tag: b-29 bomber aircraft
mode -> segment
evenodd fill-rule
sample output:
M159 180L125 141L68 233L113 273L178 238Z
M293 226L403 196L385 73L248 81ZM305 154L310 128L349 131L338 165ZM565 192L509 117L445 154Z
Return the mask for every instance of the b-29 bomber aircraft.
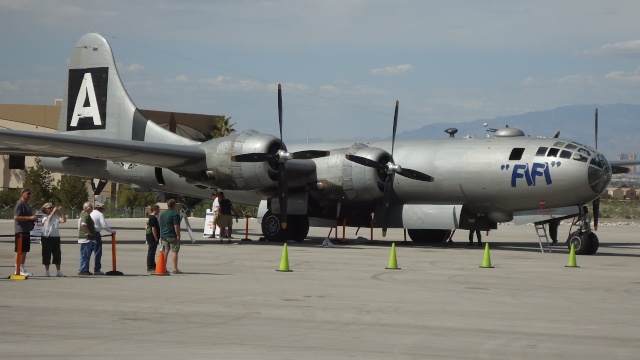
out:
M455 138L456 129L448 129L449 136L434 140L395 141L398 103L396 107L391 141L305 144L286 146L282 139L282 96L278 90L280 137L249 130L202 142L187 139L164 129L142 115L128 95L120 79L110 45L104 37L94 32L81 37L73 49L69 63L67 86L62 106L57 133L0 130L0 153L42 156L42 165L49 171L130 184L136 189L146 191L154 190L208 198L213 189L224 189L228 197L241 204L259 206L263 235L268 240L304 240L311 225L333 226L337 221L348 226L367 227L372 223L385 234L388 228L404 228L413 242L434 243L446 241L454 229L496 229L499 222L542 223L577 216L584 220L566 243L575 245L577 254L594 254L600 242L590 226L584 204L597 200L611 180L612 166L596 149L570 140L525 137L523 131L513 128L499 129L489 138ZM614 167L614 171L625 172L624 168ZM598 211L594 205L594 221Z

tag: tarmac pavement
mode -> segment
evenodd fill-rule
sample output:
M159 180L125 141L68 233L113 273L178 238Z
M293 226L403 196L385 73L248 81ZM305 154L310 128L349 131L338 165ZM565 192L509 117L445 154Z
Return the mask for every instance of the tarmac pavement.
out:
M371 243L356 241L355 228L346 229L347 244L332 239L334 249L320 246L329 229L311 228L309 241L287 244L290 272L278 272L283 252L283 243L259 242L259 225L250 221L249 237L255 241L224 244L202 237L203 219L190 218L197 241L193 245L185 232L178 265L184 274L154 277L146 272L145 219L107 219L117 231L117 268L124 276L76 276L79 253L74 219L63 225L62 268L67 278L44 277L39 244L33 244L25 265L35 275L24 281L6 279L13 271L13 221L0 220L0 263L0 353L3 358L181 359L607 359L638 359L640 351L640 243L638 226L601 226L598 232L601 247L596 256L576 256L578 268L566 268L570 253L565 245L554 246L551 253L541 253L533 226L502 226L482 239L490 244L490 259L494 268L480 268L484 258L484 247L467 246L467 231L457 231L450 246L416 246L409 240L404 242L402 230L391 229L386 239ZM102 271L112 270L110 241L105 243ZM401 270L387 270L392 242L396 242L396 259ZM236 226L235 240L245 237L243 221ZM560 236L568 235L569 225L560 225ZM359 235L369 237L369 229L361 229Z

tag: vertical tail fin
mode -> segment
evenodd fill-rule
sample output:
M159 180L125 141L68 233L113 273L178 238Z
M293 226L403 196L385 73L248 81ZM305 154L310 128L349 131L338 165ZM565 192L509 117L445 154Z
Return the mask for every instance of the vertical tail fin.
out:
M110 45L104 37L96 33L90 33L81 37L75 45L69 63L67 85L61 110L58 128L58 132L67 132L71 135L90 136L127 140L148 141L185 144L194 142L159 127L142 115L128 95L119 76Z

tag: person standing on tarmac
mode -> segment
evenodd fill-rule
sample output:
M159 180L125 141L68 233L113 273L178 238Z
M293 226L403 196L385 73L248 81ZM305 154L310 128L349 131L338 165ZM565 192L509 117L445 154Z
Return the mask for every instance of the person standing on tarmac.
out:
M89 272L90 264L90 258L95 245L95 226L90 214L93 209L93 205L89 202L85 202L83 205L83 210L80 215L78 221L78 228L79 232L78 237L78 242L80 245L80 251L79 270L78 275L82 276L87 275L93 275Z
M552 219L548 224L549 233L549 237L551 238L553 244L557 244L558 242L558 229L560 222L560 220L556 219Z
M238 215L233 206L230 200L226 198L223 192L218 192L219 205L217 210L219 211L219 215L218 219L216 223L220 228L219 240L222 244L222 237L228 237L228 243L231 243L231 235L233 219L232 218L232 214L235 214L236 222L238 221ZM228 232L225 231L228 229Z
M103 204L99 202L95 204L94 210L90 214L91 217L95 225L95 236L94 259L94 275L105 275L101 270L102 244L101 230L104 229L111 234L115 234L117 232L110 228L106 221L103 213L105 209Z
M147 271L151 272L155 271L156 265L155 259L157 247L159 243L160 237L160 229L159 222L157 217L159 212L159 207L157 204L153 204L150 209L151 212L148 219L146 227L146 242L148 246L147 261Z
M173 271L174 274L183 274L178 268L178 255L180 248L180 240L181 234L180 225L181 219L179 214L175 211L176 201L170 198L167 202L168 209L161 214L159 219L160 225L160 234L162 242L163 250L165 257L165 263L168 259L168 254L171 249L172 253Z
M30 251L30 233L33 229L37 220L37 216L33 214L32 209L28 202L32 193L30 188L24 188L21 192L20 198L16 203L14 210L15 243L14 250L16 252L15 259L15 265L20 264L20 275L25 276L31 276L32 274L25 270L25 262L27 253ZM21 259L18 259L18 244L20 236L22 237Z
M67 219L62 207L54 206L51 202L47 202L41 207L41 212L46 215L42 220L43 225L41 241L42 249L42 262L45 267L45 277L50 277L50 264L53 263L56 267L57 270L56 277L66 277L61 271L61 241L60 237L59 224L65 223Z
M472 246L473 244L474 232L475 232L478 242L478 246L481 246L481 242L482 238L481 236L480 229L478 228L474 228L470 230L469 235L469 246Z

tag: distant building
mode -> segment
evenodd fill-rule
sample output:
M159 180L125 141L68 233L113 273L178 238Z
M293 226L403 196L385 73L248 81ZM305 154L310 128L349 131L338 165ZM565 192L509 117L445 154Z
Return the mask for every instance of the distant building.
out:
M610 193L610 198L616 200L637 200L638 198L637 194L636 189L627 187L620 187L613 189ZM604 199L604 197L600 198ZM606 192L609 192L609 188L608 191Z
M637 200L637 197L636 190L632 188L629 188L624 191L624 195L625 199L630 200Z

